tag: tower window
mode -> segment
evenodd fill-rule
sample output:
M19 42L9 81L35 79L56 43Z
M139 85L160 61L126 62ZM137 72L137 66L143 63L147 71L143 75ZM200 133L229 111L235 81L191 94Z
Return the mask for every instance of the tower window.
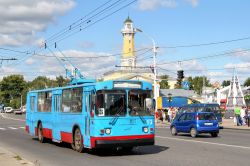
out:
M131 43L131 40L129 40L129 43Z
M131 48L129 48L129 52L131 52Z

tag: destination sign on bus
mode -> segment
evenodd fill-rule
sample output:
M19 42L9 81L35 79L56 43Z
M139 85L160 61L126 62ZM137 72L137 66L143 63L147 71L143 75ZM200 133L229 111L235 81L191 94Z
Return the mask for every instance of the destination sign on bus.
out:
M114 82L114 86L113 84L114 88L129 88L140 89L142 86L140 82Z

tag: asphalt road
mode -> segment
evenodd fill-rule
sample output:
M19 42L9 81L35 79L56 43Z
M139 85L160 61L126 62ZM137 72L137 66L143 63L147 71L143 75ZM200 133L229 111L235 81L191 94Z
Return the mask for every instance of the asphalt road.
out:
M12 115L8 114L6 118L15 118L13 119L8 119L4 118L0 114L0 146L5 148L22 156L28 160L34 162L38 165L45 166L72 166L70 165L79 166L89 165L98 166L112 166L116 165L123 166L155 166L159 165L180 166L199 166L203 165L208 166L222 166L249 165L250 161L250 132L242 130L232 130L224 129L220 131L219 137L215 138L210 137L210 135L202 135L195 139L186 134L175 136L170 135L169 129L163 128L157 129L156 139L156 143L154 146L140 147L135 149L131 152L127 153L123 152L118 152L110 150L86 151L83 153L78 153L72 150L68 144L47 143L41 144L34 138L25 133L25 128L24 115Z

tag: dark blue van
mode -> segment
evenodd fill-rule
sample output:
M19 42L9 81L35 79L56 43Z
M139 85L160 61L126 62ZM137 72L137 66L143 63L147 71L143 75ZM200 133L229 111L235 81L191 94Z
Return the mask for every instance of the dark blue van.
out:
M178 112L177 115L178 116L183 113L190 112L190 113L193 112L210 112L214 113L219 123L222 123L222 115L220 109L219 104L215 103L217 104L211 103L207 104L203 103L194 103L196 104L191 104L183 106Z
M210 133L212 137L217 137L219 132L219 126L218 121L214 113L210 112L183 112L185 113L178 114L178 115L173 121L170 126L171 133L172 135L176 135L180 132L189 133L192 137L196 137L198 134L203 133Z

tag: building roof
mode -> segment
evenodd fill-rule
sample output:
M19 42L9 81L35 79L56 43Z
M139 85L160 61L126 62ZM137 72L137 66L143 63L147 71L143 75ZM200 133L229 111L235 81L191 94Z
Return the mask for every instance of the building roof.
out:
M193 91L195 90L191 90L177 89L160 89L160 96L163 96L168 97L168 94L171 93L173 97L174 96L179 96L186 97L190 97L199 96Z
M125 19L124 23L131 23L134 22L130 19L129 15L126 20Z

